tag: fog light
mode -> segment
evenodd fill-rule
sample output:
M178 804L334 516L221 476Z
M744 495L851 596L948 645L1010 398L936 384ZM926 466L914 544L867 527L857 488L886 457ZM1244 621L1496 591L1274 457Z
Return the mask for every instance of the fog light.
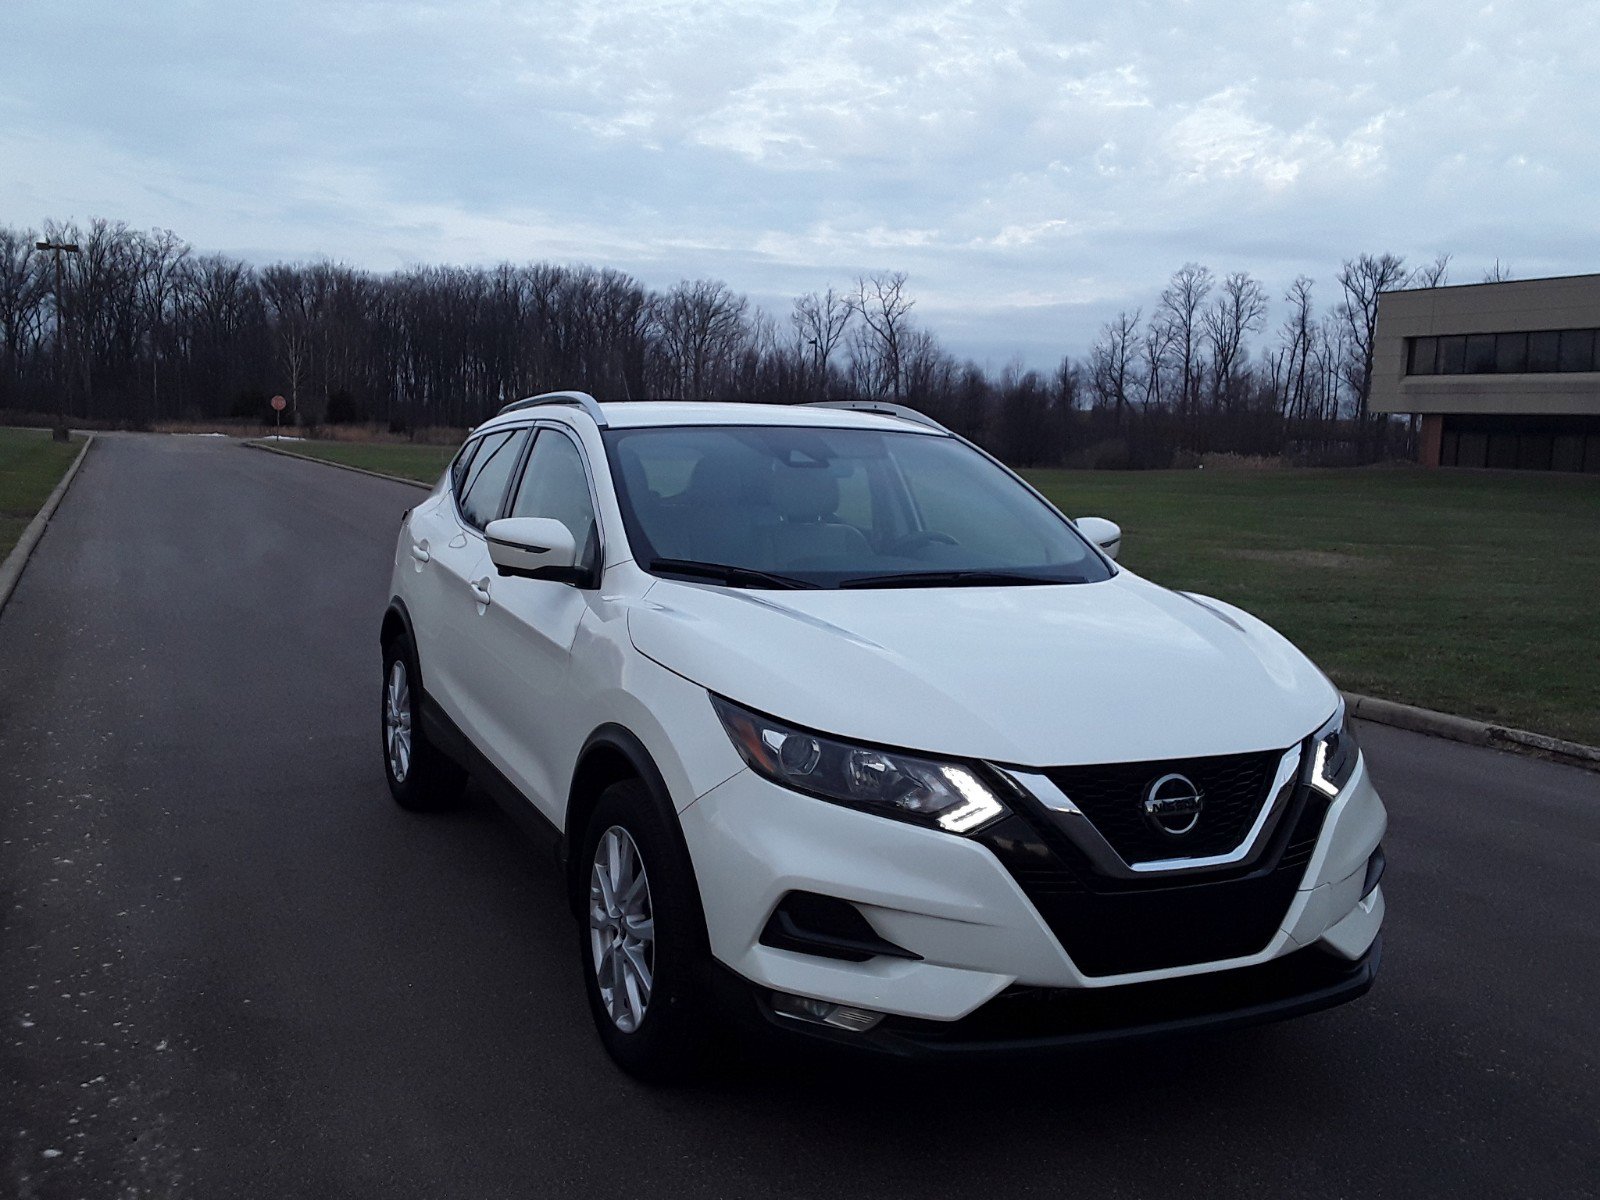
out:
M853 1032L865 1032L876 1026L885 1014L839 1004L780 992L773 992L773 1004L775 1012L789 1018L833 1027Z

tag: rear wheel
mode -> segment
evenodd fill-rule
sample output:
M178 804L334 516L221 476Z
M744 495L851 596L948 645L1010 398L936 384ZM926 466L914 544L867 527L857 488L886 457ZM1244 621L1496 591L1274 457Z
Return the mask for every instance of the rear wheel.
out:
M605 790L581 841L583 916L579 932L586 990L597 1031L610 1056L629 1074L650 1082L677 1082L697 1074L703 1065L709 1019L702 981L706 952L696 890L686 857L642 783L629 779Z
M405 809L423 811L448 807L459 799L465 783L465 772L428 741L418 719L420 696L413 647L404 635L392 639L383 647L382 740L386 776L392 796Z

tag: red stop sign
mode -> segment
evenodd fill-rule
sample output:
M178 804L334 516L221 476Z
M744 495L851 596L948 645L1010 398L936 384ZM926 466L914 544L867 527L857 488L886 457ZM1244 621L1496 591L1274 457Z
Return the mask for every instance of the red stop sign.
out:
M283 411L286 407L286 399L281 395L273 396L270 402L272 408L277 411Z

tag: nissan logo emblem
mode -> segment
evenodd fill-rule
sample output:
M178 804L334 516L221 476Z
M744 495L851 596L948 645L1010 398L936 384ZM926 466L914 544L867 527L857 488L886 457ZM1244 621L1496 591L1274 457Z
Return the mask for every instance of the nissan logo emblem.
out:
M1182 774L1170 773L1157 778L1145 789L1142 808L1147 821L1161 833L1176 837L1186 835L1196 827L1203 807L1203 794L1191 780Z

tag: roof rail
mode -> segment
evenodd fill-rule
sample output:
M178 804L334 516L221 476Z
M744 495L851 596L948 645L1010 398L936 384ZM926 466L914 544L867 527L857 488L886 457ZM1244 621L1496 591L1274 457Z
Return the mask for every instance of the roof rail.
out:
M947 428L932 418L911 408L886 402L858 399L854 400L836 400L805 402L804 407L818 407L875 413L908 421L945 433L950 432Z
M600 429L607 429L608 422L596 399L588 393L577 391L555 391L518 400L504 406L497 416L542 405L562 405L576 407L585 412Z

